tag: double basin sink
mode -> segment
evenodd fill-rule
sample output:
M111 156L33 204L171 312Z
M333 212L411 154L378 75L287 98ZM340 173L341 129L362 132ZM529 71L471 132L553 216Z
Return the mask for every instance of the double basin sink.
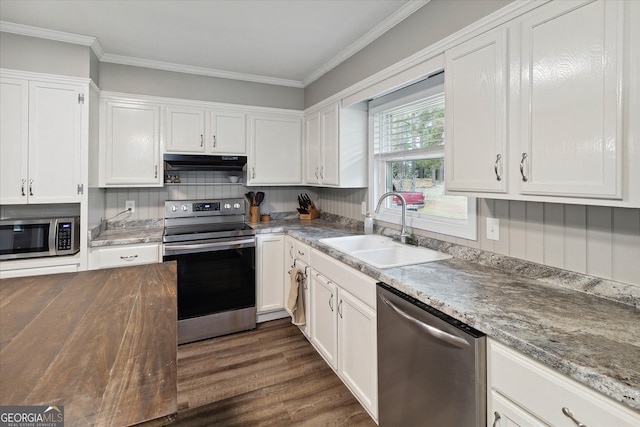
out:
M352 236L319 239L320 242L340 251L352 256L368 264L380 269L432 262L451 258L451 256L440 252L421 247L411 246L393 241L391 238L378 235L358 235Z

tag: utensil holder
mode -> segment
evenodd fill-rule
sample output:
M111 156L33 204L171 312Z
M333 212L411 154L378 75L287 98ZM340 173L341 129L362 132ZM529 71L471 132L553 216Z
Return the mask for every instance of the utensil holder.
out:
M252 223L256 223L260 221L260 207L258 206L250 206L249 209L249 222Z

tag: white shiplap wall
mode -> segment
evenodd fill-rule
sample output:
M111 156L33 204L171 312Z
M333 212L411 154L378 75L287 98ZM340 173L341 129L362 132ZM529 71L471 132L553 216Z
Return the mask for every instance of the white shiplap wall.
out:
M261 213L284 212L295 212L298 204L296 195L307 192L312 199L316 199L316 193L313 189L298 187L247 187L242 184L230 184L228 180L229 173L217 172L181 172L181 184L166 184L161 188L137 188L107 189L105 195L105 218L110 218L123 211L127 200L133 200L136 204L136 213L129 215L121 215L116 219L124 220L160 219L164 217L164 201L170 200L233 198L239 197L244 199L244 194L250 191L264 191L265 199L261 207Z
M633 284L640 285L640 209L615 208L547 203L478 199L478 241L473 241L432 233L412 230L417 234L517 258L598 277ZM367 190L353 190L321 189L319 193L319 204L324 211L363 221L360 204L367 198ZM491 217L500 219L500 241L486 240L486 219Z

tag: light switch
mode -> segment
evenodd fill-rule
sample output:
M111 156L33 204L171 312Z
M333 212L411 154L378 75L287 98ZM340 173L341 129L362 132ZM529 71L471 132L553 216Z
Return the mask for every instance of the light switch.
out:
M486 230L487 235L487 239L492 240L499 240L499 219L495 218L487 218L487 232Z

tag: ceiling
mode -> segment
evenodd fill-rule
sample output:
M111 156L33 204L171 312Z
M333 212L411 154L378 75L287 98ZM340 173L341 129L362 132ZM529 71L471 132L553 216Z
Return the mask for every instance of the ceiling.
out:
M0 0L0 30L73 42L71 35L89 36L77 39L88 42L102 61L297 87L305 87L371 42L425 4L427 0L125 0Z

